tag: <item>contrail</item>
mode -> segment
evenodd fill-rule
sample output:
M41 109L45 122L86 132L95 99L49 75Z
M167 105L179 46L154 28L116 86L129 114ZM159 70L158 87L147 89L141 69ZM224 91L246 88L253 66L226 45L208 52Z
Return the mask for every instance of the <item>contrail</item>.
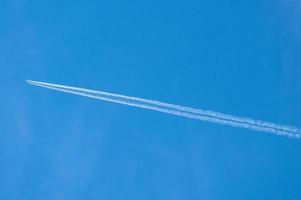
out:
M272 134L286 136L292 138L301 138L301 129L297 127L285 125L275 124L275 123L256 120L249 118L239 117L222 113L210 111L172 104L151 100L127 96L107 92L91 90L82 88L61 85L48 83L35 81L27 80L28 83L34 85L51 89L68 93L70 93L88 97L116 103L128 105L157 111L189 118L216 123L254 130L256 131L272 133Z

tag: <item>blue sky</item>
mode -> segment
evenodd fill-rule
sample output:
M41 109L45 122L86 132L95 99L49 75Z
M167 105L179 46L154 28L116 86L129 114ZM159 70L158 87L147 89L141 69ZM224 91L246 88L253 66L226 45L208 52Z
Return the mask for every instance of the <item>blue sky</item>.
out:
M273 135L197 121L61 93L27 85L24 80L29 79L102 90L206 109L280 123L291 124L301 127L301 72L300 68L301 60L301 3L296 0L233 1L229 2L213 1L116 1L49 1L5 0L0 2L0 111L0 199L189 199L300 199L301 170L301 142Z

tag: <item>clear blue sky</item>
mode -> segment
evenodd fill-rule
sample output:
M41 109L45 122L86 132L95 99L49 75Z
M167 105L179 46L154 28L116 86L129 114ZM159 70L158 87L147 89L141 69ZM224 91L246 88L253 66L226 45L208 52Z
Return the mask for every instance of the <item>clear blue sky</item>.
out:
M297 0L286 0L180 1L170 0L138 1L77 1L1 0L0 6L0 199L24 200L41 199L49 200L78 199L146 200L187 199L233 200L250 199L301 200L301 141L262 133L192 120L136 108L113 104L27 85L24 80L30 79L108 91L242 116L294 125L301 127L301 3Z

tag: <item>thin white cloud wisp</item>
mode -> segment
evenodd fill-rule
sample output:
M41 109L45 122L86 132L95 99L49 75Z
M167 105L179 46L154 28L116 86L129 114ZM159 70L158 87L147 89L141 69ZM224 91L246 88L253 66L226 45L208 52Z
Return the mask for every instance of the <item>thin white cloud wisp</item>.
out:
M285 125L277 124L271 122L267 122L243 117L239 117L222 113L210 111L183 106L167 103L140 98L133 97L100 91L91 90L87 89L62 85L26 80L29 84L63 92L79 95L101 100L122 104L166 113L188 118L196 119L198 120L216 123L236 127L249 129L261 132L271 133L275 135L280 135L292 138L301 138L301 129L297 127Z

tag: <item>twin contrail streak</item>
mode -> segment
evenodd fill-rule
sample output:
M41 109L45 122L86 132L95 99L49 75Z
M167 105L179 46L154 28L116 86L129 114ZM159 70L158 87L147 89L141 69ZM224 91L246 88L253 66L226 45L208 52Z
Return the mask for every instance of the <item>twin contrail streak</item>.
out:
M176 105L162 102L127 96L100 91L91 90L82 88L61 85L48 83L28 80L27 82L30 84L55 90L79 95L102 100L137 107L148 109L170 114L177 115L183 117L195 119L205 121L237 127L249 129L262 132L267 132L272 134L285 136L293 138L301 138L301 129L293 126L283 125L276 124L271 122L266 122L249 118L239 117L231 115L210 111L183 106Z

